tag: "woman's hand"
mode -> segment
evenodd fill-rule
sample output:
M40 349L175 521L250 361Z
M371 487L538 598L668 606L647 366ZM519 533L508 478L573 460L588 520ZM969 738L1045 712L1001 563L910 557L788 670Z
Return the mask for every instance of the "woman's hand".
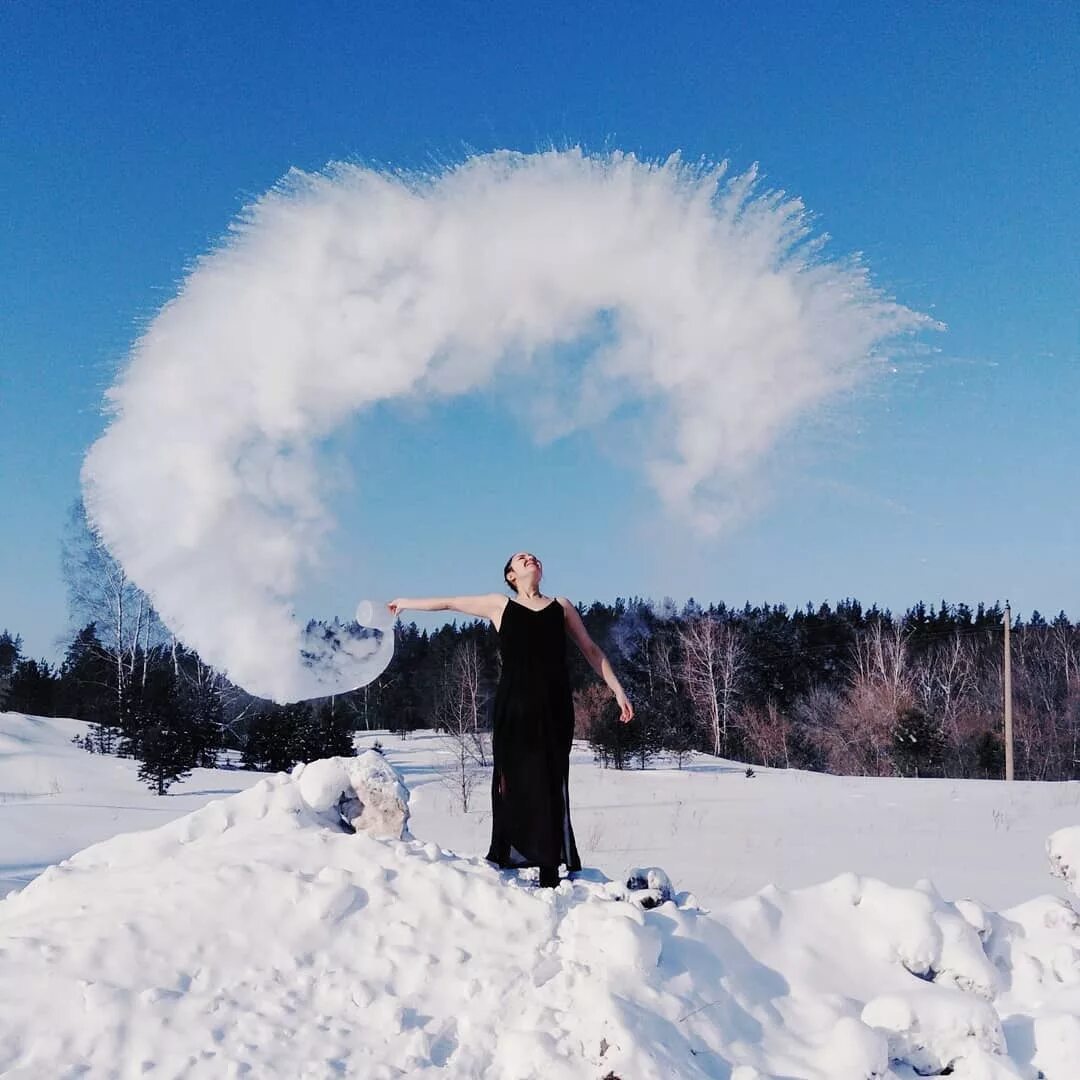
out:
M618 703L620 710L620 722L624 723L628 723L632 720L634 713L632 706L624 691L620 691L615 694L617 705Z
M404 599L398 598L387 603L388 610L396 617L407 608L407 601Z

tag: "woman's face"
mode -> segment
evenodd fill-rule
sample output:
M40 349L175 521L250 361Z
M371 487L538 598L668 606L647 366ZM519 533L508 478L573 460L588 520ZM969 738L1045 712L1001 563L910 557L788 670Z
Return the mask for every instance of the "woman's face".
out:
M538 584L542 576L542 564L536 556L529 552L514 553L510 561L511 565L510 571L513 576L516 588L523 585L530 576L534 576L534 581Z

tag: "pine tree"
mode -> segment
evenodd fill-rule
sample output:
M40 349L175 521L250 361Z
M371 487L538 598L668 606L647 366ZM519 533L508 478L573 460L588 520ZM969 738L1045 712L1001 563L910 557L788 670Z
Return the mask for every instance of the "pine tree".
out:
M0 711L5 710L8 706L11 683L15 671L21 659L21 652L22 640L20 635L12 636L6 628L0 635Z
M105 753L115 752L119 730L119 720L116 709L117 701L113 685L115 664L98 637L96 623L90 622L80 629L68 647L61 665L57 694L57 708L59 714L83 720L93 725L92 742L95 750Z
M355 752L352 723L347 710L339 706L333 697L319 706L314 715L318 743L314 748L314 755L304 759L309 761L319 758L338 756L353 756Z
M141 764L137 775L160 795L165 795L172 784L189 776L194 760L189 717L185 715L180 703L175 674L169 665L159 663L149 669L138 711L140 722L138 742L138 754Z
M268 705L253 720L249 727L243 751L243 761L249 767L263 769L274 772L290 771L297 761L304 759L304 745L311 746L315 739L311 732L312 720L311 708L307 703L301 702L282 706Z
M629 729L631 725L626 725L619 720L617 710L607 710L601 719L594 722L590 730L589 740L590 746L604 768L626 769L637 749L635 735Z
M975 743L975 764L980 774L987 779L1000 779L1004 776L1005 766L1005 759L1004 746L1000 737L994 731L984 731L977 739Z
M893 760L901 776L927 777L940 774L944 748L944 739L938 726L922 709L911 705L900 712L893 733Z
M680 770L687 759L699 745L699 734L692 715L686 709L675 706L670 711L660 714L658 737L659 748L669 753L675 760L677 766Z
M11 710L39 716L55 716L55 708L57 679L49 664L43 660L24 659L19 661L11 678L7 704Z

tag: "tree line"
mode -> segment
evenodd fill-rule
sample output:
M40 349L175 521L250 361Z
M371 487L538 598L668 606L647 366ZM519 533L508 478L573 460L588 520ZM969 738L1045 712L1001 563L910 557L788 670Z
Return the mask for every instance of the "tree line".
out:
M611 658L636 709L629 726L619 724L613 699L572 645L568 652L578 737L589 740L599 761L616 768L643 767L660 752L681 761L694 750L754 764L858 775L993 778L1003 777L1003 609L998 605L916 604L901 615L851 599L790 610L783 605L707 606L632 598L578 608L589 633ZM365 691L364 718L373 727L441 727L454 733L483 729L498 676L497 636L485 622L465 622L422 633L415 625L399 626L396 657L385 675ZM1051 622L1037 612L1011 622L1016 776L1025 780L1080 779L1080 628L1060 612Z
M849 774L996 778L1003 775L1003 610L997 605L917 604L900 615L853 600L794 609L772 605L734 607L631 598L579 607L586 628L613 661L637 711L632 725L620 725L612 697L573 646L568 649L577 737L588 740L604 766L643 767L661 752L681 761L694 750L765 766L795 767ZM287 769L297 761L352 752L352 731L441 729L454 735L464 758L483 765L490 705L499 673L497 634L484 621L453 622L430 632L398 621L393 662L369 687L322 701L280 706L249 696L171 636L141 593L90 531L78 506L64 544L64 570L75 633L58 667L23 656L18 634L0 633L0 707L34 714L73 716L91 723L85 749L139 758L141 777L160 793L194 766L216 764L224 751L252 768ZM1080 778L1080 629L1062 613L1049 622L1037 612L1012 622L1015 760L1017 778L1050 780Z

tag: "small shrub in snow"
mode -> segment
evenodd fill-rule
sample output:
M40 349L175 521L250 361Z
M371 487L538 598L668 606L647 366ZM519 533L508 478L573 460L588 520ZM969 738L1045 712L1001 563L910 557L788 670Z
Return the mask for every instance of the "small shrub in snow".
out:
M756 776L755 770L751 767L747 767L744 775L748 778L752 778Z

